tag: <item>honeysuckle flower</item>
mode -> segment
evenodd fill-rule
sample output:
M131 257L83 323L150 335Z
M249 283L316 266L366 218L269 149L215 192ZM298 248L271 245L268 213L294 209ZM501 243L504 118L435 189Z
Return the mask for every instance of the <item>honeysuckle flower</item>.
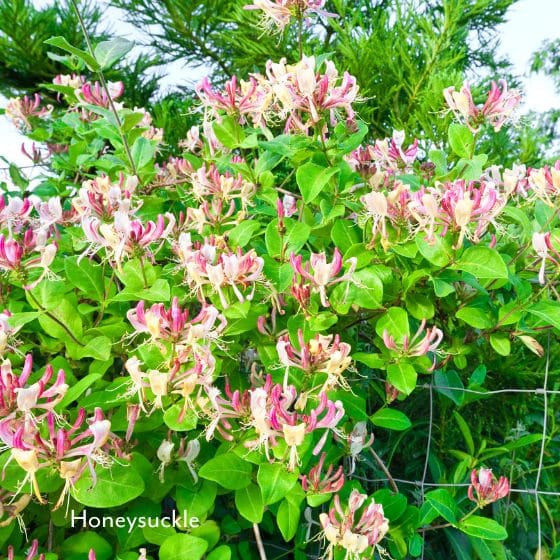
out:
M468 495L469 499L477 504L481 508L487 505L505 497L509 494L510 485L507 478L502 476L497 480L493 474L491 469L482 468L478 470L474 468L471 472L471 484L468 489Z
M290 263L296 275L294 281L294 285L297 281L297 274L310 284L312 292L319 293L321 302L324 307L330 307L326 291L327 287L343 282L351 283L353 273L357 264L357 260L354 256L347 260L348 269L342 276L338 277L338 275L342 269L342 256L338 248L334 249L333 259L329 264L325 253L312 253L309 262L302 264L302 259L301 255L296 256L293 252L290 256Z
M334 498L334 506L328 513L321 513L319 517L323 530L323 536L328 541L327 553L330 559L334 557L334 550L340 547L346 551L344 560L358 560L366 558L365 554L369 547L375 547L382 540L389 529L388 519L384 517L383 505L375 503L373 497L358 519L356 518L358 510L362 507L368 498L366 494L362 494L357 490L353 490L350 495L347 506L343 510L338 493Z
M193 125L189 130L185 138L178 143L178 146L192 153L197 153L201 151L204 145L200 137L200 126Z
M398 172L407 173L412 171L412 165L416 159L418 151L418 140L416 139L406 148L403 147L406 132L394 130L391 138L387 138L383 140L376 140L375 144L369 147L369 151L372 159L376 162L377 168L386 171L393 173Z
M551 233L549 232L544 233L534 232L532 238L532 245L533 249L541 260L538 277L540 285L545 285L545 275L546 261L549 260L557 266L560 266L560 254L553 245L551 241Z
M30 222L30 216L33 210L32 198L28 197L23 199L19 197L10 197L7 202L2 198L0 196L0 224L5 225L8 229L10 236L21 231L24 226Z
M264 125L264 114L268 109L271 98L267 89L258 83L255 77L251 77L249 81L239 80L234 75L225 85L223 93L215 92L210 81L206 76L196 87L196 92L205 107L213 113L214 117L219 118L222 111L227 114L237 116L241 124L245 124L249 120L256 126Z
M140 204L133 206L132 198L135 192L138 182L137 176L125 176L121 172L118 183L112 182L107 175L102 175L92 180L87 180L83 182L77 196L72 199L72 205L80 216L95 216L102 220L110 220L118 210L125 214L130 214L137 210Z
M229 286L239 302L250 301L253 297L257 282L263 280L262 271L265 261L252 249L245 254L240 247L235 253L227 251L219 251L215 239L205 240L204 244L193 243L189 234L182 233L174 249L179 258L180 264L185 271L186 280L197 293L200 300L204 301L203 286L209 286L218 294L222 307L227 308L229 304L225 291ZM243 293L248 287L252 288L248 295Z
M528 175L528 182L532 193L541 200L551 207L556 207L557 203L557 198L560 194L560 159L552 167L546 166L540 169L530 169Z
M22 522L21 514L31 501L31 496L27 494L23 495L16 499L16 496L4 490L0 490L0 527L7 527L15 520ZM13 548L8 547L8 559L13 560ZM12 555L10 558L10 550L12 550Z
M107 252L107 257L120 269L125 256L131 257L140 254L153 260L154 254L168 237L175 224L175 217L169 213L164 216L160 214L156 222L148 221L144 224L139 220L131 220L129 216L119 209L114 215L113 224L103 223L96 217L84 216L82 220L82 228L87 239L91 244L84 254L94 254L101 248L105 248ZM150 246L158 242L160 246L152 250ZM165 217L169 221L165 226Z
M28 130L32 128L29 118L47 118L52 112L53 108L50 104L46 107L41 107L41 97L37 93L31 98L26 95L22 98L16 97L9 100L5 108L5 115L19 130Z
M296 18L307 19L312 12L324 17L338 17L337 14L329 13L322 9L326 0L253 0L252 4L245 5L243 9L250 10L260 10L263 12L261 20L262 27L266 30L272 30L276 27L278 32L282 32L286 26L290 23L292 17Z
M466 182L462 178L451 183L447 183L442 186L443 190L440 205L440 217L443 222L442 236L447 233L448 227L459 231L459 238L455 245L456 249L461 247L465 237L471 237L476 243L487 229L490 224L495 223L496 218L506 204L507 199L501 196L493 184L482 181L474 181ZM472 223L476 226L473 232L471 227Z
M34 539L26 553L25 560L45 560L45 554L43 553L39 554L39 543L37 539ZM7 554L7 560L15 560L14 550L13 546L9 544ZM95 560L95 556L93 559L87 559L90 560Z
M374 433L368 434L367 428L367 424L364 420L356 423L350 434L348 434L346 441L350 458L350 474L354 473L357 461L359 461L359 457L363 450L372 446L374 441Z
M88 104L106 108L110 108L110 98L114 100L120 97L124 92L124 86L123 82L108 82L106 91L97 81L93 83L86 82L75 90L76 96L82 101Z
M387 380L385 383L385 388L386 400L387 404L389 404L396 400L400 394L400 391L390 383Z
M254 184L244 180L241 174L233 175L229 172L219 173L218 169L212 163L207 169L204 163L197 171L191 173L190 178L192 185L192 193L197 199L202 200L206 197L210 197L212 201L217 198L229 204L232 200L240 200L243 210L251 203L251 199L257 190Z
M226 326L226 320L215 307L207 305L203 306L200 312L189 322L189 313L187 309L183 309L179 306L178 297L173 297L171 305L167 311L163 304L153 304L149 309L145 311L145 301L140 301L134 309L129 310L126 316L138 333L149 333L153 340L167 340L182 343L187 343L192 346L204 341L216 339Z
M39 147L36 146L35 142L32 143L30 151L28 151L24 142L22 142L20 151L23 155L29 159L36 165L40 164L44 158Z
M304 491L314 494L334 493L339 491L343 486L345 481L342 464L335 472L332 464L328 466L327 472L323 475L322 471L326 456L326 452L323 452L317 465L309 470L309 474L300 476L301 485Z
M160 463L158 470L160 482L164 483L164 473L165 469L172 461L172 456L174 447L174 443L168 440L163 440L157 450L156 455Z
M54 370L50 364L46 366L43 375L34 383L28 384L29 379L32 372L33 358L31 354L27 354L20 374L16 375L13 371L11 361L8 359L3 361L0 367L0 416L4 419L14 418L21 414L24 418L33 418L34 414L50 411L63 399L69 386L65 382L65 372L60 368L56 377L53 381Z
M86 80L84 76L73 73L71 74L59 74L53 78L53 84L58 85L69 87L76 89L80 88L85 82Z
M403 356L412 357L416 357L425 355L429 352L435 353L443 338L443 331L436 327L426 328L426 320L422 320L417 331L410 339L408 335L404 335L402 340L398 345L395 341L393 336L385 329L382 336L384 345L388 349L396 352ZM435 366L435 356L434 358L434 368Z
M325 391L320 392L318 406L311 410L309 414L302 414L297 412L298 403L296 389L292 386L284 387L279 384L273 387L271 391L271 398L272 406L269 413L269 421L272 429L282 434L285 441L289 448L288 470L293 471L299 463L298 447L303 443L305 435L319 429L326 430L313 450L314 455L319 454L326 441L329 431L336 431L336 427L345 415L343 404L339 401L333 402L329 400Z
M192 477L195 484L198 482L198 476L194 466L194 462L200 453L201 447L198 439L194 439L187 442L185 438L182 438L176 454L176 460L185 463Z
M0 358L4 355L7 350L14 352L16 351L16 347L18 343L15 336L22 326L12 327L9 321L12 314L9 310L6 309L0 313ZM1 382L1 373L0 375L0 384ZM0 408L3 406L0 402Z
M498 84L493 81L485 103L482 107L477 107L474 103L468 82L465 82L458 93L453 86L445 89L443 94L447 104L459 121L467 125L475 134L482 123L487 122L498 132L504 124L511 116L521 99L520 93L516 90L508 90L506 80L499 80Z
M308 372L320 372L328 374L324 389L331 389L338 385L347 386L342 374L350 366L352 361L350 356L351 346L347 343L340 341L339 335L324 335L318 334L306 344L301 328L298 332L299 351L292 345L288 335L281 336L277 343L276 348L281 364L286 367L284 382L287 386L289 367L295 367Z

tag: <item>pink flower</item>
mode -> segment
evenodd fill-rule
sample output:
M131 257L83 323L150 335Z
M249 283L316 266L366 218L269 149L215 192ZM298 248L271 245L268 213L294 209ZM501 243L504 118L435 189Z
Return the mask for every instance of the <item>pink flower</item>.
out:
M287 368L283 384L287 385L289 367L295 367L308 372L320 372L328 374L324 389L330 389L338 385L346 386L347 384L342 375L345 370L352 364L350 356L351 348L349 344L340 341L339 335L324 335L318 334L306 344L301 328L298 332L299 350L292 346L288 335L281 336L278 341L276 347L280 362Z
M328 542L328 554L332 556L335 549L341 548L345 550L347 559L359 560L369 547L375 547L382 540L389 529L389 521L384 517L383 505L375 503L373 497L369 504L362 512L360 517L356 520L356 514L366 501L368 497L357 490L353 490L350 495L347 507L343 510L338 493L334 498L334 507L330 509L329 513L321 513L319 517L323 530L323 535Z
M551 241L551 232L542 233L534 232L532 238L532 245L533 249L541 260L541 263L538 276L539 282L543 286L545 283L545 273L546 261L549 260L557 266L560 266L560 254L553 245Z
M276 27L280 33L290 22L292 17L301 18L307 18L310 13L315 13L327 17L338 17L337 15L326 12L320 8L324 7L325 0L253 0L253 4L244 5L245 10L260 10L263 12L261 24L266 30L270 30Z
M394 339L385 328L383 332L383 341L386 348L396 352L403 356L416 357L425 355L429 352L435 353L443 338L443 334L442 330L436 327L426 328L426 320L422 320L420 325L417 331L410 340L408 335L404 335L401 343L397 345ZM435 356L434 358L434 368L435 366Z
M522 98L517 90L508 90L506 80L499 80L499 85L493 81L486 100L483 106L479 108L474 103L468 82L465 82L458 93L454 87L446 88L443 93L448 106L458 119L468 126L472 131L476 133L480 124L487 122L493 126L494 130L498 132L511 115Z
M304 280L310 283L311 291L320 294L321 303L325 307L329 307L329 303L326 291L327 287L334 285L341 282L351 282L353 273L356 267L357 261L355 257L348 259L349 266L348 271L340 277L337 277L342 268L342 256L338 248L335 248L332 262L327 262L327 258L325 253L312 253L309 262L303 265L301 255L296 256L293 252L290 256L290 263L296 275L294 278L294 285L297 281L297 274Z
M116 99L124 93L124 84L121 82L108 82L107 87L108 91L103 88L98 82L92 83L87 82L76 89L77 96L83 101L88 104L106 108L110 107L110 102L109 95L112 99Z
M21 414L24 418L32 418L38 412L52 411L55 407L65 396L68 386L65 382L65 373L61 368L52 384L48 387L52 379L54 372L51 365L47 365L43 374L34 384L27 384L32 371L33 358L31 354L26 354L23 368L19 376L13 372L10 360L4 360L0 367L0 415L4 418L14 418Z
M127 317L138 333L149 333L154 340L168 340L181 343L185 342L191 345L200 341L215 339L225 329L226 321L214 306L203 306L199 314L189 321L189 312L180 308L178 302L178 298L174 297L170 307L167 311L163 304L153 304L148 310L144 310L145 302L140 300L135 309L128 310Z
M557 198L560 194L560 160L558 160L553 167L545 166L540 169L530 169L528 175L528 182L532 193L541 200L551 207L555 207L557 203Z
M327 454L323 452L317 465L310 470L308 475L302 475L300 478L302 487L305 492L309 492L315 494L334 493L340 491L345 482L342 465L333 473L334 465L329 465L326 473L323 475L322 471L324 463Z
M41 103L41 98L37 93L31 98L26 95L22 98L18 97L10 99L7 104L5 110L6 117L13 122L14 126L21 130L27 130L32 128L29 118L47 118L51 113L53 108L50 104L46 107L40 107Z
M473 469L471 472L471 484L468 489L468 495L469 499L477 504L481 508L487 505L505 497L509 494L509 483L507 478L502 476L497 480L492 473L491 469L482 468L479 470Z

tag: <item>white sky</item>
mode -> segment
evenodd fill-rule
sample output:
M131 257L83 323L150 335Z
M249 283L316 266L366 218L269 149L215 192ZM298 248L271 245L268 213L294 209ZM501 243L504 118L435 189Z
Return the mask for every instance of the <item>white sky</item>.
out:
M560 108L560 96L555 93L551 79L544 75L529 75L529 61L532 53L537 50L545 39L554 39L559 37L558 23L560 19L560 0L521 0L510 9L507 22L500 28L501 40L499 54L506 55L513 63L515 72L524 77L525 94L523 110L533 110L542 111L554 108ZM4 117L0 115L0 155L19 165L26 165L30 161L22 156L20 149L22 138ZM169 68L162 81L165 86L193 82L193 69L182 69L180 64L176 63ZM112 25L115 31L127 36L130 28L125 25L117 23ZM5 107L6 99L0 96L0 106ZM114 13L111 9L111 20ZM1 160L0 167L4 167Z

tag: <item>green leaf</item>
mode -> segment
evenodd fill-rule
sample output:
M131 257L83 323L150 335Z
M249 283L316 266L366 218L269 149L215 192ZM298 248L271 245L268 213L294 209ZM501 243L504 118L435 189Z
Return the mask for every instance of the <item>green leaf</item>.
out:
M448 239L442 237L438 235L436 235L431 243L426 242L420 234L415 237L415 242L419 251L426 260L438 267L446 267L451 261L452 253Z
M70 386L64 397L57 406L57 410L62 410L79 397L92 385L103 376L99 373L91 373Z
M201 560L208 547L208 543L203 539L189 535L183 534L176 534L167 538L160 547L158 555L160 560Z
M402 342L405 336L410 337L410 330L407 312L403 308L391 307L385 312L377 322L376 327L376 333L382 338L385 330L392 336L397 344Z
M86 345L78 350L77 357L80 359L87 357L91 357L100 361L106 361L110 359L112 344L111 339L106 336L98 336L88 341Z
M509 335L505 334L498 333L494 333L490 335L490 343L492 347L499 355L504 356L508 356L511 352L511 345Z
M446 489L441 488L436 490L428 492L425 496L425 498L428 502L444 519L450 523L455 524L457 523L457 505L452 497Z
M87 559L90 549L95 550L96 560L108 560L113 558L113 547L109 542L93 531L83 531L79 533L69 536L63 540L60 551L63 558L78 559Z
M462 158L470 159L473 154L474 150L475 139L473 134L467 126L455 123L452 123L449 128L448 133L448 139L451 148L455 154Z
M236 490L244 488L251 483L251 476L252 468L251 464L243 460L234 454L229 453L216 456L211 459L202 466L199 471L199 476L203 478L217 482L225 488L232 490Z
M78 289L96 302L102 302L104 299L104 290L103 267L97 263L93 263L89 260L83 257L78 263L78 259L73 257L64 258L64 266L67 280Z
M212 508L216 499L217 485L211 481L204 480L200 486L199 484L195 492L181 486L177 487L176 494L177 508L182 516L186 511L190 517L197 517L200 519L204 519Z
M508 273L507 267L501 255L494 249L483 246L474 246L466 249L459 260L453 265L453 268L469 273L479 279L508 279Z
M402 412L388 408L382 408L370 417L370 419L374 425L381 427L398 431L402 431L411 427L411 423L408 417Z
M508 536L506 529L494 520L485 517L473 515L458 524L460 530L468 535L480 538L486 540L505 540Z
M178 431L189 431L196 428L198 421L198 417L196 413L193 409L187 409L181 404L176 404L166 409L163 418L165 423L171 430Z
M274 286L279 292L283 292L291 285L294 274L294 271L289 263L280 264L266 255L263 257L264 263L263 272L266 278L271 281Z
M367 420L368 416L366 410L366 401L364 396L340 389L338 390L329 392L329 397L333 400L339 400L342 402L346 415L353 419L358 421Z
M406 395L408 395L413 391L416 386L417 378L417 374L414 368L410 364L403 362L395 364L390 364L387 368L387 379L393 386Z
M378 309L382 307L383 291L383 284L378 274L374 268L364 268L355 272L352 277L352 281L349 286L348 290L350 301L366 309ZM334 289L342 291L347 289L343 283Z
M242 222L232 229L227 232L228 239L232 241L236 246L245 247L251 240L256 232L260 229L261 225L258 221L252 220L247 220Z
M485 329L492 328L496 322L493 317L489 312L489 311L479 307L465 307L457 311L456 317L473 327L479 329Z
M264 505L260 487L252 483L244 488L235 491L235 504L238 511L244 518L253 523L261 523L264 511Z
M64 37L60 36L52 37L44 41L45 44L57 47L75 56L85 63L91 71L99 71L99 65L95 59L88 53L71 45Z
M284 218L284 224L285 230L283 235L281 235L278 226L278 220L274 219L268 225L265 232L265 241L267 249L271 257L280 257L284 247L284 256L288 257L292 252L297 254L308 240L311 230L308 225L289 218Z
M474 455L475 451L474 443L471 431L468 424L464 419L457 411L453 411L453 415L465 440L466 445L470 455Z
M290 541L295 535L298 529L301 512L299 507L284 498L279 507L276 518L277 520L278 526L283 537L286 542Z
M227 545L220 545L208 554L206 560L230 560L232 555L230 547Z
M288 472L283 464L275 463L261 463L257 475L257 480L262 492L262 498L265 505L269 505L274 503L285 497L298 481L298 474L294 473Z
M560 305L558 302L548 301L540 301L527 309L528 313L532 314L543 321L537 326L547 325L551 325L557 329L560 329Z
M354 223L348 220L337 220L334 224L331 231L331 239L343 254L347 252L352 246L362 241L361 233Z
M110 468L96 468L97 481L94 487L90 472L87 469L71 489L71 495L80 503L89 507L106 508L120 506L139 496L144 490L144 481L138 472L130 465L126 466L116 463Z
M215 134L218 139L226 148L233 149L237 148L245 139L245 134L241 126L231 115L226 117L222 117L221 122L215 121L213 124L213 129Z
M325 188L331 178L340 171L338 168L326 168L310 162L308 162L298 168L296 174L296 181L305 202L308 203L313 201Z
M107 41L103 41L98 44L94 50L95 57L101 68L104 70L111 67L116 62L122 59L133 47L134 43L126 39L117 37L117 38Z
M155 147L153 143L141 135L135 141L131 149L131 155L137 170L144 168L148 164L153 161L155 153Z

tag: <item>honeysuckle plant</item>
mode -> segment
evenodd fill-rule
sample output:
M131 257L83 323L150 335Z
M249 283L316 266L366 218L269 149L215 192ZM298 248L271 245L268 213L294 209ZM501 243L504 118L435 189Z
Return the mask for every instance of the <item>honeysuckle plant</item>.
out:
M491 429L476 443L460 408L483 399L486 387L495 387L504 363L540 359L546 339L560 329L558 207L560 162L539 169L487 167L487 155L477 152L479 137L508 126L520 94L494 83L483 106L476 106L469 88L442 90L442 112L455 114L446 145L431 147L397 129L391 138L369 140L368 126L357 117L362 99L355 78L323 56L269 62L260 74L232 78L220 88L203 79L198 88L200 121L167 159L162 157L162 131L153 128L147 111L117 103L124 86L103 80L103 69L125 53L122 44L101 45L86 53L55 37L50 44L82 60L90 75L52 76L57 105L47 107L38 96L11 100L5 114L35 143L29 156L49 171L34 184L7 185L0 201L0 340L1 542L9 558L194 559L264 558L280 548L297 559L317 555L334 559L439 557L440 551L461 546L475 558L505 557L509 545L503 510L479 511L492 502L517 500L508 489L524 477L506 467L513 451L541 442L537 433L510 442ZM426 417L416 413L427 385L449 407L464 439L461 449L434 449L422 472L416 460L427 448L413 439ZM69 520L84 511L155 519L197 517L199 525L77 530ZM255 2L246 8L263 11L266 24L281 28L314 14L327 18L322 2ZM412 491L419 479L442 487ZM405 488L394 480L409 476L414 486Z

